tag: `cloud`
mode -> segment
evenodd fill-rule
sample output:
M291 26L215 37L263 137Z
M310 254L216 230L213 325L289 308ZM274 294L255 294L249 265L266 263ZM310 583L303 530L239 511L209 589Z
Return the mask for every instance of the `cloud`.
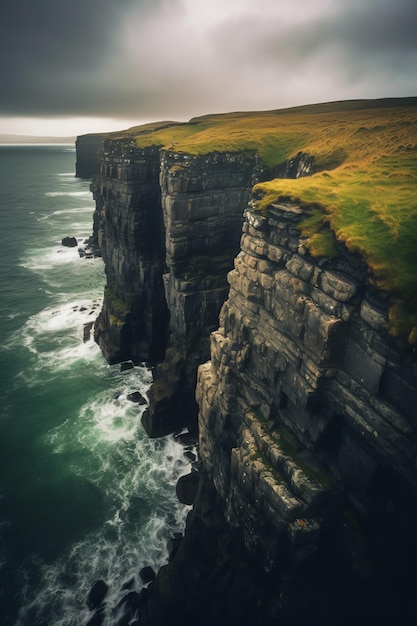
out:
M307 16L301 10L301 16L290 23L286 20L271 20L268 15L261 15L256 18L243 16L239 22L224 24L216 34L218 46L237 72L250 72L255 80L257 73L279 83L282 90L287 91L298 75L311 79L306 84L306 97L309 89L316 91L321 85L330 89L333 84L338 92L343 83L348 91L363 79L376 89L388 88L391 81L396 82L398 71L408 78L408 86L415 90L416 82L417 39L415 35L417 24L417 5L414 1L400 0L394 3L383 0L367 0L367 2L331 3L327 7L321 6L321 11Z
M95 98L96 88L98 96L104 96L103 82L110 87L112 78L109 74L104 82L105 70L112 65L112 58L119 48L119 33L126 17L134 11L137 20L146 22L153 13L160 10L167 0L72 0L68 2L53 0L15 0L9 3L2 3L0 7L0 74L2 78L2 96L0 100L0 112L12 114L78 114L91 112Z
M232 110L276 108L311 102L351 98L415 95L417 6L414 0L298 0L297 5L281 0L159 0L75 0L70 3L53 0L15 0L0 7L0 66L3 85L0 101L0 115L50 116L55 115L125 117L142 119L175 118L182 119L209 112Z

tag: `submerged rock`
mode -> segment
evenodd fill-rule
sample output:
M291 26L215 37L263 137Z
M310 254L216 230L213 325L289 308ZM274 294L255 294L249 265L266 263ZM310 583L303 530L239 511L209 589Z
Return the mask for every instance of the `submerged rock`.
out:
M86 624L86 626L100 626L103 624L104 620L104 616L103 612L99 611L96 611Z

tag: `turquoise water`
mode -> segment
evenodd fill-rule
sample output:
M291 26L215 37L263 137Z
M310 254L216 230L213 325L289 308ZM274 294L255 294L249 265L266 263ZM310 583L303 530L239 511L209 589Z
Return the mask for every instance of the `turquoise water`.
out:
M88 182L74 178L75 152L72 146L0 146L0 292L0 623L4 625L41 625L66 626L85 623L89 615L84 601L93 582L103 577L110 586L109 603L118 602L121 585L135 576L135 588L139 590L138 571L147 564L157 568L167 559L166 540L170 535L183 529L187 509L176 501L175 484L179 476L190 471L181 447L174 439L148 440L139 420L144 409L126 399L128 393L139 389L145 396L151 373L143 366L121 373L119 366L108 366L92 338L83 343L83 326L94 319L100 307L105 280L102 260L79 258L77 248L64 248L60 242L64 236L76 236L79 242L91 235L93 204ZM104 624L115 623L109 611Z

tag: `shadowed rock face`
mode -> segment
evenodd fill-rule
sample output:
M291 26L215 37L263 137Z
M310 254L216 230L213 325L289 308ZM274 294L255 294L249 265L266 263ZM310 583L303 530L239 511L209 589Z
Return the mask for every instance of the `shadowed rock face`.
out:
M160 208L159 165L159 148L137 149L133 141L106 141L104 147L100 175L95 177L92 188L96 204L93 239L101 250L105 266L107 280L103 308L96 324L95 337L108 361L112 363L128 359L156 362L162 359L166 348L168 311L165 302L162 278L165 260L164 233Z
M155 371L155 381L151 389L149 408L144 418L144 424L150 436L161 436L186 425L195 429L197 412L195 393L197 367L209 357L209 334L217 327L219 311L228 293L227 273L233 266L233 259L238 252L243 210L247 203L252 185L262 179L264 173L255 154L216 154L197 156L162 150L157 146L141 150L137 148L134 140L108 139L104 142L100 173L93 181L92 188L96 202L93 242L102 252L107 279L103 308L96 324L95 337L108 361L112 363L127 359L159 363Z
M268 219L248 209L239 252L229 276L230 292L220 314L220 327L211 334L211 360L199 368L196 396L199 405L200 457L203 467L200 489L182 546L150 592L145 624L158 624L175 608L182 617L197 614L201 623L248 624L260 619L262 624L329 624L376 623L399 619L408 624L416 615L415 589L417 500L416 495L416 470L417 368L398 354L387 332L387 300L372 288L364 262L340 247L336 259L312 259L301 243L296 225L306 216L301 206L285 204L269 208ZM192 582L183 573L193 571Z
M77 137L76 144L76 153L77 157L76 162L76 172L75 176L80 178L89 179L98 174L100 170L101 148L105 135L101 134L90 134Z
M170 337L165 361L156 367L155 381L149 392L150 407L143 421L149 436L161 436L187 424L192 430L196 428L197 407L195 401L195 390L197 366L209 358L209 333L217 327L219 311L228 293L227 273L233 266L233 260L238 252L242 221L242 209L247 203L252 185L264 175L255 154L216 154L200 156L182 155L165 150L161 154L161 199L165 230L166 270L164 277L165 298L170 315Z
M302 208L289 204L270 208L267 220L248 210L241 243L242 250L235 261L235 269L229 274L230 292L220 316L220 328L211 336L211 361L200 368L197 395L200 411L200 453L205 467L219 494L228 504L228 516L247 529L247 545L254 541L250 525L251 507L271 523L284 517L287 535L301 524L304 545L311 516L313 536L317 533L317 517L325 518L320 508L339 492L362 513L369 515L369 504L375 497L377 484L388 474L410 486L410 498L415 488L417 373L415 365L403 364L386 331L387 312L385 300L369 286L366 269L360 260L341 249L337 258L318 262L308 255L300 242L296 225L303 216ZM386 381L401 381L401 393ZM248 501L240 514L242 492ZM254 502L266 499L271 502L254 506ZM270 545L264 554L271 561Z

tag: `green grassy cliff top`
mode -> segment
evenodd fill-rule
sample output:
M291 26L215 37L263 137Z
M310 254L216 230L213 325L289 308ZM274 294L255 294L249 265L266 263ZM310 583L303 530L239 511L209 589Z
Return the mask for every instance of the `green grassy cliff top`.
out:
M133 128L117 135L134 137L139 147L158 145L179 152L198 154L215 152L255 150L267 167L273 168L302 152L314 157L314 175L294 180L277 178L254 186L258 207L261 211L285 196L315 207L313 218L306 223L302 232L312 255L327 254L330 250L322 224L328 223L338 240L343 241L350 251L361 253L373 273L378 286L392 295L390 315L391 330L394 335L406 338L411 345L417 346L417 98L370 100L360 100L320 104L266 112L243 112L205 116L193 119L187 123L163 122Z

